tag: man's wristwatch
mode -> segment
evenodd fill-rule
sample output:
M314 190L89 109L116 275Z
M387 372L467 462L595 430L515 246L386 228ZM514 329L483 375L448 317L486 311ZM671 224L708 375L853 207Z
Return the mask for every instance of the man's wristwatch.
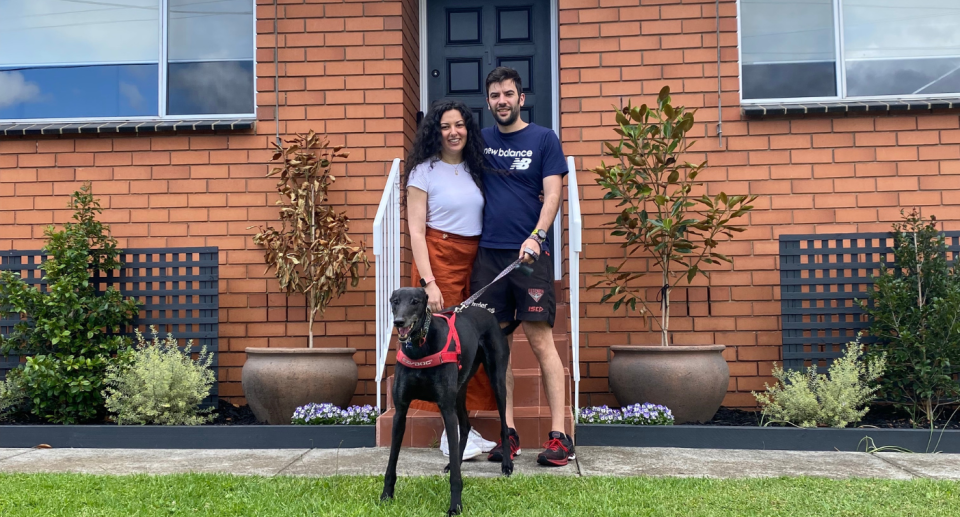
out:
M421 287L426 288L429 283L435 281L435 277L429 277L427 278L422 278L420 279L420 283Z
M532 232L530 237L538 242L538 244L542 244L547 238L547 232L542 229L537 229Z

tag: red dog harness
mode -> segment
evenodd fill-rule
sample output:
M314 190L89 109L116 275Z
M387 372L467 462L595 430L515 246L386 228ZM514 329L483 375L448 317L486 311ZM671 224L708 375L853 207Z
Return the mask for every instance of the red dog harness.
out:
M459 362L459 358L461 354L461 345L459 336L455 326L456 313L454 311L451 316L441 313L436 313L432 315L443 318L447 321L449 329L446 343L441 351L419 360L412 360L404 354L402 348L399 348L397 354L397 361L407 367L412 368L421 369L428 368L448 363L457 363L459 369L463 368ZM455 350L449 350L452 341L455 345Z

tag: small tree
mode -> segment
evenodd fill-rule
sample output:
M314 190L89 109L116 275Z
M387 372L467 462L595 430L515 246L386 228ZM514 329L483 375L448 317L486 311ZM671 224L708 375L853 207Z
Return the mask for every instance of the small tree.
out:
M617 132L621 137L619 144L605 143L610 155L620 162L611 165L603 164L592 171L598 175L597 182L606 192L603 199L619 201L617 207L624 207L614 222L605 223L614 227L611 235L625 239L621 247L627 250L628 258L641 250L652 255L662 277L659 294L661 345L670 344L669 315L671 290L684 278L689 283L698 275L709 276L700 266L732 261L727 256L714 252L720 234L729 237L745 228L732 225L731 221L748 213L756 196L730 196L722 192L712 197L701 193L703 183L695 181L707 164L681 161L682 155L694 144L686 138L694 123L694 112L670 105L669 86L659 92L657 108L629 106L616 110ZM650 314L650 307L633 282L649 272L628 270L626 259L618 265L606 267L602 280L589 287L602 287L607 291L600 301L614 300L614 311L625 305L640 312L645 317Z
M868 354L875 357L885 353L888 368L881 382L880 395L907 411L916 424L924 417L931 425L939 418L943 405L956 403L960 397L957 374L960 369L960 279L955 262L948 261L945 238L936 228L935 217L927 222L914 210L899 223L894 224L894 265L881 265L880 274L874 277L874 290L870 292L871 303L858 299L861 308L872 318L870 333L878 341L868 348Z
M272 169L268 176L279 176L277 187L282 199L276 203L283 206L280 211L281 229L257 227L260 231L254 237L254 243L265 248L266 271L274 270L282 291L287 294L302 293L306 298L309 327L309 347L313 348L313 325L319 314L321 318L330 302L345 292L348 279L353 287L359 282L359 264L369 265L363 243L356 247L348 235L350 221L345 214L326 205L328 188L336 179L330 174L334 158L345 158L349 155L339 146L331 147L328 139L322 139L312 131L306 135L299 135L285 147L277 144L273 160L282 160L282 166Z
M129 347L129 339L116 334L133 322L139 302L131 298L125 298L113 286L100 291L94 279L105 277L122 266L116 240L109 234L109 228L95 219L102 212L99 203L92 197L90 184L86 184L72 195L69 207L75 210L74 222L66 223L61 231L55 231L53 225L46 229L47 244L43 250L50 258L40 265L47 285L44 291L28 284L8 270L0 275L0 312L19 315L21 319L7 338L0 337L0 354L31 355L16 376L31 406L32 413L51 422L69 424L95 420L104 415L104 401L101 393L107 367L118 360L117 353Z

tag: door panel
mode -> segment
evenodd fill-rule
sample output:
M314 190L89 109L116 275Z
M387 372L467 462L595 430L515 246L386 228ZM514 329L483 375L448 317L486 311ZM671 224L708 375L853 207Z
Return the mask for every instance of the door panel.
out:
M492 114L486 109L484 83L487 74L497 66L507 66L517 69L521 76L526 99L520 115L523 119L552 129L552 93L550 59L550 25L549 0L533 0L523 3L507 0L427 0L428 59L428 99L430 103L441 98L450 98L463 101L475 112L482 127L494 125Z

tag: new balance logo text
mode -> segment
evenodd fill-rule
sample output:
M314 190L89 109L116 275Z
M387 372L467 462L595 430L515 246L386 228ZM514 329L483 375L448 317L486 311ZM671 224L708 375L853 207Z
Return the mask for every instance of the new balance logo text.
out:
M506 149L508 150L500 149L494 149L489 147L484 149L484 154L497 156L498 157L527 158L532 157L532 150L516 150Z

